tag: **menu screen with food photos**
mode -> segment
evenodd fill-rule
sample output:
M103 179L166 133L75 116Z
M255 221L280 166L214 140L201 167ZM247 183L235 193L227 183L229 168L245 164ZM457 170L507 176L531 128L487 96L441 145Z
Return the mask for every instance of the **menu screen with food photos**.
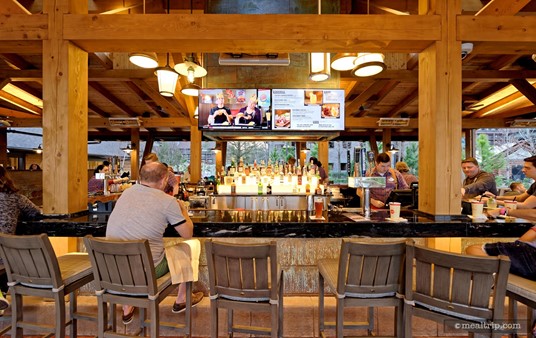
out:
M344 90L340 89L220 89L201 89L199 93L198 120L200 130L240 130L244 129L288 131L337 131L344 130Z
M273 120L272 129L277 130L288 130L293 131L298 130L302 131L317 130L335 131L344 130L344 90L340 89L272 89L272 102Z
M201 89L199 93L198 120L200 130L222 130L245 129L271 129L272 124L271 113L272 98L271 93L271 89L223 89Z

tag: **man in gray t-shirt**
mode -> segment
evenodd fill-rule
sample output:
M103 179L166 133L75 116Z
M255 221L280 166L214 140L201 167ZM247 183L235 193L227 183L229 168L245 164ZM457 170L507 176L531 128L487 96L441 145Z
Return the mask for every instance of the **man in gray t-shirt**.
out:
M168 177L168 170L162 163L154 162L143 166L140 172L140 183L124 191L122 195L118 200L111 214L107 224L106 237L111 239L126 240L148 239L155 266L157 279L169 271L165 257L163 234L169 224L175 227L176 231L184 238L189 239L193 234L193 223L189 217L185 204L164 192ZM180 308L185 301L185 284L180 284L178 293L174 308ZM134 308L129 306L123 306L123 323L131 323ZM202 293L193 295L193 302L199 302L202 297Z

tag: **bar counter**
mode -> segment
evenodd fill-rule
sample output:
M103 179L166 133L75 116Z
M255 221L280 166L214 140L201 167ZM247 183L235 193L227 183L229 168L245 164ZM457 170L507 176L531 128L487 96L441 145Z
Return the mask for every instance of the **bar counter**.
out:
M435 237L519 237L534 224L526 220L517 218L515 222L506 223L502 220L475 221L463 215L438 220L418 212L410 210L402 210L401 215L407 222L390 222L385 219L388 215L388 210L373 212L371 221L355 221L346 216L358 214L341 211L324 212L324 220L313 220L308 216L311 212L303 211L273 210L268 211L234 210L196 210L191 217L195 225L194 237L243 237L274 238L332 238L355 237L420 237L424 238ZM88 234L104 237L109 214L83 214L76 217L64 218L45 217L39 220L21 221L17 229L17 234L29 234L46 233L50 236L73 237L82 237ZM177 233L170 226L165 233L165 237L178 237Z

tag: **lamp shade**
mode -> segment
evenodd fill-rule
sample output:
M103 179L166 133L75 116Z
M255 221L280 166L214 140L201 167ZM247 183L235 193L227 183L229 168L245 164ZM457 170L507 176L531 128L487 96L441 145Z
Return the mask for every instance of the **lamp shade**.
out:
M386 67L384 60L384 55L380 53L358 53L358 55L354 62L355 68L353 72L355 76L361 77L365 77L372 76L378 74L383 71Z
M193 75L196 79L197 78L203 77L207 75L207 70L201 66L193 62L189 61L184 61L183 63L177 64L174 67L175 71L177 71L180 75L187 76L188 76L188 72L190 68L193 70Z
M338 71L345 71L353 69L355 67L354 62L357 58L357 54L355 53L337 53L333 58L331 64L331 68L332 68Z
M143 68L156 68L158 65L158 61L156 53L145 53L142 52L138 53L130 53L129 56L129 61L135 65L140 67Z
M181 91L184 95L193 96L198 96L200 87L197 84L193 83L189 83L184 87L183 87Z
M35 151L37 154L41 154L43 150L42 147L42 146L40 143L36 149L35 147Z
M310 73L309 78L313 81L317 82L324 81L330 78L330 53L310 53Z
M158 80L159 93L163 96L170 97L174 96L175 89L177 80L178 80L179 74L173 69L168 65L164 66L166 67L161 67L157 68L155 72L157 76Z

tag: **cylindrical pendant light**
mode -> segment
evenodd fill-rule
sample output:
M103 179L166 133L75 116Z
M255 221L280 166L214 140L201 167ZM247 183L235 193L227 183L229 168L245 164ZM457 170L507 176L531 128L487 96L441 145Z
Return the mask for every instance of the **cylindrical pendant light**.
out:
M330 78L330 53L310 53L310 73L309 78L313 81L317 82L324 81Z
M355 67L354 62L357 57L357 53L337 53L333 58L331 64L331 68L332 68L338 71L345 71L353 69Z
M130 53L129 56L129 61L134 64L142 68L156 68L158 65L158 60L156 54L157 53L148 53L139 52L135 53Z
M361 77L365 77L372 76L378 74L383 71L386 67L384 60L384 55L380 53L359 53L354 63L356 67L353 72L355 76Z

